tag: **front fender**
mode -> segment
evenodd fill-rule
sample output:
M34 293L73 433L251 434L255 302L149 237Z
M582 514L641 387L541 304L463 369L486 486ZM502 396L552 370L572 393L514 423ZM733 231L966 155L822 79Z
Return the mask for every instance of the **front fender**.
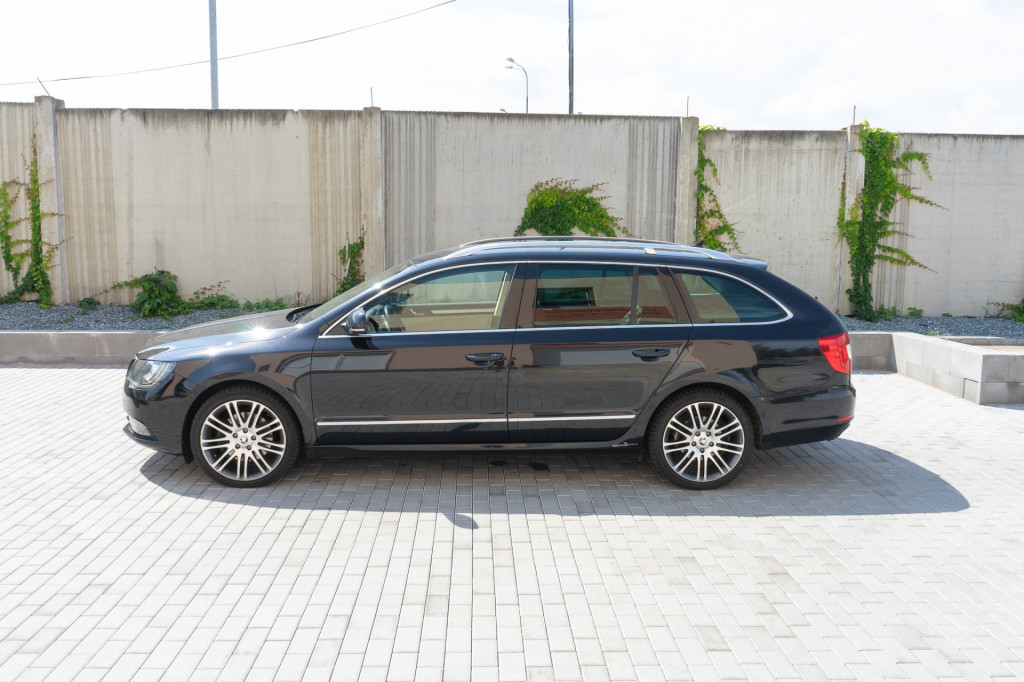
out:
M185 400L186 412L182 425L183 443L187 449L187 429L192 416L206 397L220 388L234 384L247 383L264 387L282 399L295 413L303 433L303 438L307 444L314 444L316 438L310 404L310 387L309 376L311 352L307 351L290 353L274 353L262 355L242 355L235 357L219 357L214 364L208 359L181 361L176 371L180 379L175 390L176 396Z

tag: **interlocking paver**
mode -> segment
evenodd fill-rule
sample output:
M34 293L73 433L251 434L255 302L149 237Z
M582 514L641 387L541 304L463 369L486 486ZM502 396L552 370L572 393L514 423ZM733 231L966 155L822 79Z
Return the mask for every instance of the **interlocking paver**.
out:
M1019 678L1024 671L1024 495L1024 409L973 405L898 375L858 374L858 418L841 440L755 454L747 472L725 490L695 493L667 486L633 454L616 452L364 455L308 461L271 489L221 489L179 458L140 449L121 435L120 369L3 367L0 371L0 450L6 467L0 482L0 679L390 680L927 679Z

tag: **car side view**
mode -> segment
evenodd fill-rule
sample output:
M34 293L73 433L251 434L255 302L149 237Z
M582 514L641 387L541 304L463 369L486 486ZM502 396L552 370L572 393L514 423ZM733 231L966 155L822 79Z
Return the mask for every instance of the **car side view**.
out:
M722 486L739 475L751 451L837 438L851 423L855 400L846 329L833 313L801 290L769 272L764 262L691 246L627 238L492 238L421 256L387 270L321 305L247 316L197 326L156 337L130 362L124 387L125 432L139 444L194 460L213 479L227 486L250 487L277 482L303 451L311 455L350 450L506 448L552 449L643 448L653 467L672 483L695 490Z

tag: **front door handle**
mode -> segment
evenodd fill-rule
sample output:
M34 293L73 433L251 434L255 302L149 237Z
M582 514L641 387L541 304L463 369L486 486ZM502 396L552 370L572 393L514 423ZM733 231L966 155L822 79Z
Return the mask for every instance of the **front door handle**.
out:
M645 361L654 361L669 354L669 349L635 349L631 351L633 355Z
M504 354L499 352L494 353L471 353L465 355L466 359L481 367L490 367L501 363L504 358Z

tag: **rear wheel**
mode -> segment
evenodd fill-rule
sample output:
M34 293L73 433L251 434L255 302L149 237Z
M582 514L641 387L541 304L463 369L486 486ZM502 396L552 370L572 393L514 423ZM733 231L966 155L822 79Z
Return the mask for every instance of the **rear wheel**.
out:
M301 431L292 413L278 397L267 390L253 387L228 389L215 393L202 404L193 420L190 434L192 450L199 465L214 480L231 487L255 487L272 483L280 479L293 464L301 448Z
M727 394L711 389L699 389L682 394L670 400L658 410L649 428L646 439L646 448L653 467L671 482L689 489L712 489L726 484L737 476L745 463L747 453L751 447L753 430L749 415L739 402Z

